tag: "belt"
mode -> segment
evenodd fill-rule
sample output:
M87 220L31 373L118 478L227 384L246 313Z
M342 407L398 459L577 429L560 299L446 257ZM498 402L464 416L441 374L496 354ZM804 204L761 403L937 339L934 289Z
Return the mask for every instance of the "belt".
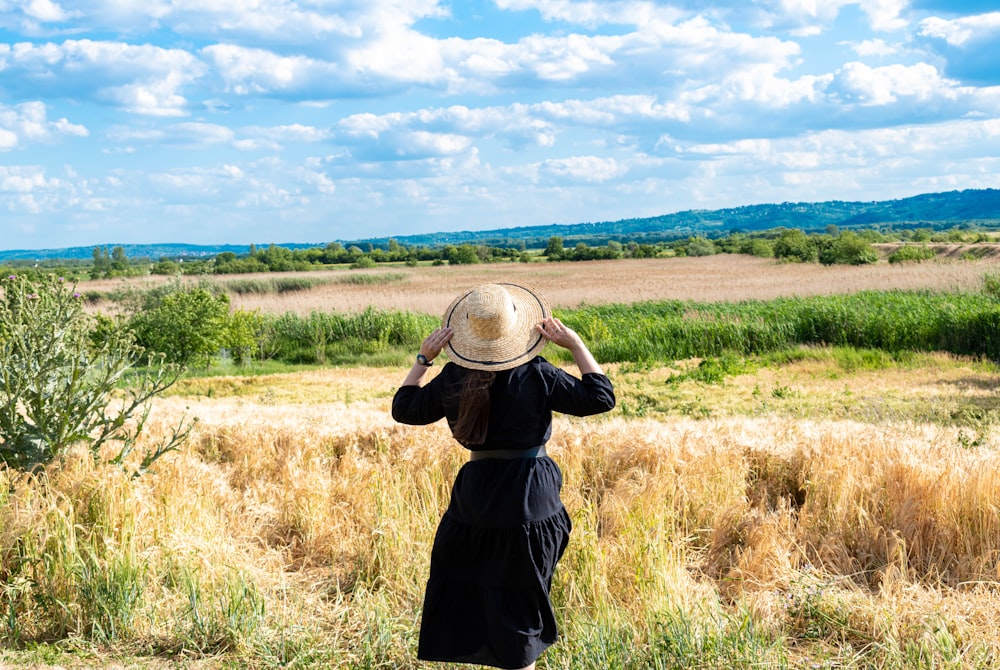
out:
M470 461L475 461L485 459L507 459L530 458L539 458L547 456L544 444L539 446L525 449L510 449L476 450L470 452Z

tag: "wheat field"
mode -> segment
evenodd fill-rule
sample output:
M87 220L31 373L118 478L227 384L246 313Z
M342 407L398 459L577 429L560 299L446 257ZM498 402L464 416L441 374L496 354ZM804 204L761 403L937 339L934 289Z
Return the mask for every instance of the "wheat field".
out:
M552 589L562 640L543 655L539 668L596 668L993 668L1000 664L1000 446L993 427L951 421L956 395L992 402L998 378L993 365L929 356L906 368L849 371L813 361L748 374L716 388L689 383L670 409L649 417L624 410L588 419L557 417L549 450L565 474L564 498L575 528ZM397 426L389 416L390 399L405 369L345 368L251 378L187 380L154 404L146 439L153 440L184 416L198 419L189 443L137 480L79 457L34 478L0 470L0 555L7 567L23 561L18 580L4 579L0 593L5 647L0 649L0 667L188 667L459 668L415 661L416 637L433 533L464 455L442 426ZM502 277L530 280L561 305L674 297L731 300L781 293L897 287L973 287L990 265L983 263L934 264L911 269L880 266L865 272L771 265L751 258L737 273L725 257L671 260L674 277L638 263L418 269L381 299L435 313L443 310L456 288ZM608 367L621 398L630 401L663 386L664 371ZM331 302L344 287L327 286L287 300ZM369 286L339 305L348 310ZM708 411L685 412L688 401Z

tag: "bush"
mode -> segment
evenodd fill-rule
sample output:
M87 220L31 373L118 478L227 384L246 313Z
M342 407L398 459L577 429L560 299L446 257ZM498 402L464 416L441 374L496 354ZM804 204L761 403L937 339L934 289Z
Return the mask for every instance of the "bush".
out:
M894 264L906 262L920 262L934 258L936 254L932 248L923 244L904 244L891 253L888 257L889 263Z
M818 254L816 246L806 233L797 229L782 231L780 236L774 242L772 246L774 257L780 259L798 262L811 262L817 260Z
M207 367L212 357L218 354L224 343L229 315L229 298L224 294L214 295L205 288L185 287L175 283L170 291L149 291L141 302L141 308L135 312L129 321L129 327L135 334L137 340L146 350L164 355L167 361L184 365L192 364Z
M716 252L716 248L713 242L703 237L695 237L690 239L686 251L687 255L696 257L714 255Z
M841 264L852 265L870 264L877 262L879 256L869 241L852 232L848 231L841 234L834 238L819 251L818 260L825 265Z
M260 353L262 349L260 343L263 339L264 325L264 318L258 310L248 311L240 309L233 312L227 320L223 341L224 346L229 352L234 362L240 365L245 365L252 360L255 353Z
M82 298L60 279L48 278L35 283L11 274L4 280L0 311L0 461L19 469L28 469L54 461L78 444L85 444L95 460L134 467L136 473L143 471L162 455L178 447L191 428L179 425L160 443L134 455L140 462L134 463L132 455L148 414L148 401L176 382L177 370L160 364L137 370L132 367L142 353L122 324L105 318L99 321L83 312Z

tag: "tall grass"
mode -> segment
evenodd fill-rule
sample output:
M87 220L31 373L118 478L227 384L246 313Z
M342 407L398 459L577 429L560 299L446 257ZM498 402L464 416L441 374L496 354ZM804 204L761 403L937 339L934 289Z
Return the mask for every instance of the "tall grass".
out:
M1000 456L993 445L969 449L952 428L760 419L650 421L557 419L551 451L565 475L564 498L575 528L556 576L553 595L563 639L541 657L540 668L988 668L1000 658L997 583L1000 560ZM218 665L262 667L419 668L414 651L432 537L463 455L442 425L418 428L393 425L384 398L355 404L278 405L244 399L162 399L153 420L167 424L185 406L202 418L189 449L164 461L138 481L81 460L30 477L0 470L0 636L9 648L68 638L103 649L219 661Z
M262 348L273 358L290 363L352 363L384 355L398 365L398 351L405 351L407 358L414 352L425 336L440 323L438 318L402 311L381 311L370 308L356 314L315 311L304 317L290 312L265 320Z
M226 292L239 295L253 295L282 294L309 290L316 287L334 284L365 285L383 285L402 282L408 279L408 274L399 272L381 272L379 273L352 273L318 277L294 276L281 276L271 277L261 275L245 278L221 281L217 284Z
M608 362L632 362L677 360L727 354L754 355L779 351L801 344L848 346L897 353L907 351L940 351L1000 360L1000 306L993 297L977 293L887 292L867 291L854 294L726 303L701 303L689 301L670 301L623 305L593 306L559 313L561 317L590 343L598 359Z
M601 362L660 363L693 358L766 355L786 351L800 345L818 345L882 351L894 357L909 352L941 352L1000 360L1000 302L983 293L947 293L904 291L869 291L856 294L724 303L672 301L587 306L573 310L557 310L557 315L583 336ZM441 324L437 316L397 310L379 310L370 307L359 314L314 311L304 316L290 312L280 315L264 315L265 326L259 336L261 352L265 357L292 364L341 364L398 365L409 358L429 331ZM555 351L553 357L568 359L568 353Z

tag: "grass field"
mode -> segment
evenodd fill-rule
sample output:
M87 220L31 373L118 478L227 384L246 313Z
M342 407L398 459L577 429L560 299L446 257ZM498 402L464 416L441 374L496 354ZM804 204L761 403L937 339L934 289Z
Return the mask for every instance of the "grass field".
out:
M361 311L370 306L382 309L400 309L441 315L458 291L489 281L523 281L541 290L555 307L576 308L582 304L629 303L652 300L679 299L712 302L856 292L862 290L915 289L959 290L979 288L984 273L996 271L1000 263L992 257L978 261L932 261L916 264L891 265L885 262L864 266L824 266L817 264L777 263L773 260L737 255L719 255L700 257L554 263L510 263L478 265L398 267L357 270L344 269L288 274L282 276L314 278L328 276L333 280L299 291L233 294L232 306L272 313L293 312L305 315L311 311ZM80 291L111 292L124 280L97 280L80 283ZM262 277L237 275L205 278L222 286L235 281ZM132 283L164 282L164 277L127 280ZM382 278L386 281L348 281L352 277Z
M992 363L928 353L899 358L848 349L805 348L715 381L684 375L697 360L658 367L609 365L620 403L612 414L590 419L557 418L550 450L565 473L564 498L575 526L569 549L558 570L553 593L564 639L543 656L539 668L720 668L992 668L1000 665L1000 485L998 369ZM406 371L400 368L341 368L266 376L187 379L154 405L151 439L184 414L199 418L189 445L136 481L79 460L35 479L0 473L1 638L0 666L198 668L248 667L433 668L414 660L420 604L433 532L464 456L441 424L422 428L394 425L388 413L390 398ZM410 279L383 284L341 283L281 296L269 309L303 309L312 299L353 301L384 293L382 306L438 313L460 287L512 275L539 286L561 305L668 298L732 300L880 288L974 288L993 267L984 262L872 268L866 272L713 257L629 263L406 269Z

